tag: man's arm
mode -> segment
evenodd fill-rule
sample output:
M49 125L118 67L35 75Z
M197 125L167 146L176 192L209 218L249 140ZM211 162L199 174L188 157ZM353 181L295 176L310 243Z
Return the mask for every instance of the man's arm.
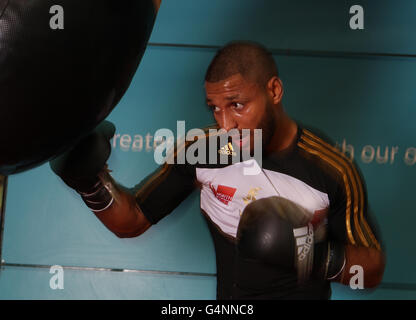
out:
M106 188L113 198L113 202L107 209L100 211L93 211L99 220L111 231L117 236L121 238L129 238L138 236L147 230L152 225L142 212L133 194L126 189L117 184L106 169L101 172L99 176Z
M364 279L364 288L373 288L380 284L384 272L385 264L385 260L384 253L380 250L376 248L350 245L348 243L345 247L345 265L340 275L333 281L337 281L345 285L349 285L351 278L357 273L353 272L349 273L353 266L361 266L363 270Z
M335 278L330 280L339 282L349 286L351 278L357 273L351 267L356 266L361 267L363 271L365 288L373 288L380 284L382 279L385 267L385 257L382 246L379 240L377 229L369 214L365 184L360 173L353 162L349 162L350 168L344 180L350 184L350 189L347 193L348 184L344 183L340 185L339 192L341 196L337 198L338 203L335 209L329 217L329 238L344 243L345 261L343 268Z
M146 178L137 186L138 190L125 188L117 183L110 175L106 163L111 151L109 140L113 137L115 130L114 124L104 121L89 135L72 148L50 162L51 168L65 183L79 194L86 205L109 230L119 237L134 237L139 235L172 211L195 189L195 169L187 164L176 164L176 151L174 155L173 165L167 163Z
M324 242L324 246L320 245L321 259L317 259L325 266L324 270L328 271L328 266L332 272L327 280L338 281L347 285L354 274L350 274L351 266L360 265L364 271L364 287L374 287L380 283L384 271L385 261L383 250L374 224L370 221L365 184L361 174L353 161L338 149L334 147L334 142L321 132L319 136L305 129L303 131L302 142L298 145L307 152L316 156L327 175L327 186L330 203L327 225L329 246Z
M148 176L139 184L131 189L127 189L116 182L111 176L106 166L98 175L105 189L104 192L109 194L112 199L111 204L100 210L95 210L86 197L82 197L84 201L102 223L117 236L121 238L127 238L139 236L153 225L170 213L185 199L190 195L195 188L195 178L193 174L193 169L186 165L170 164L165 164Z

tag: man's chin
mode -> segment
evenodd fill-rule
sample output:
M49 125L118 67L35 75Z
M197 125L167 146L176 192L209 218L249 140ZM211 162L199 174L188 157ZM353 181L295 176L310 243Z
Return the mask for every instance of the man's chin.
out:
M256 144L252 140L247 143L245 143L243 142L240 146L240 150L242 154L247 155L253 156L255 153L255 148L258 148Z
M237 136L232 137L232 143L235 149L238 149L242 154L249 155L259 154L257 153L259 152L255 153L256 148L262 148L262 150L264 150L266 143L265 139L261 136L257 137L256 138L254 134L247 135L243 135L236 137ZM269 140L271 139L266 139Z

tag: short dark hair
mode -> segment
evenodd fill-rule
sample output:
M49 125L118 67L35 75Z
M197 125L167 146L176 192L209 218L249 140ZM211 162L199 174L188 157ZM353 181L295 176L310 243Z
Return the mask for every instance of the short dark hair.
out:
M265 86L272 76L278 76L278 69L272 55L265 47L258 43L246 41L234 41L229 43L228 43L218 51L208 67L205 77L205 81L210 82L217 82L225 79L233 75L240 73L244 78L249 79L262 86Z

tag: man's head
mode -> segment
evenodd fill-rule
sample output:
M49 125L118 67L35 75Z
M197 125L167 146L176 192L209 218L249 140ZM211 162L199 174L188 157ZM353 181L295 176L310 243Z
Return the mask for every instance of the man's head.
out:
M263 142L264 146L270 142L275 130L276 119L280 113L283 90L282 84L278 76L278 71L273 58L269 52L259 44L248 42L232 42L219 50L209 66L205 78L205 85L207 104L212 108L214 116L219 126L228 131L232 129L251 129L251 150L253 146L253 129L262 129ZM243 147L246 141L241 141Z

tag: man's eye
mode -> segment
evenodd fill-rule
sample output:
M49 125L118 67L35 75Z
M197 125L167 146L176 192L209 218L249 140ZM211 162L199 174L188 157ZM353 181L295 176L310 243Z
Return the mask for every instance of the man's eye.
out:
M243 104L239 103L234 103L233 106L233 108L237 110L241 110L244 106Z
M216 106L212 106L211 109L212 107L213 112L217 112L220 111L220 108Z

